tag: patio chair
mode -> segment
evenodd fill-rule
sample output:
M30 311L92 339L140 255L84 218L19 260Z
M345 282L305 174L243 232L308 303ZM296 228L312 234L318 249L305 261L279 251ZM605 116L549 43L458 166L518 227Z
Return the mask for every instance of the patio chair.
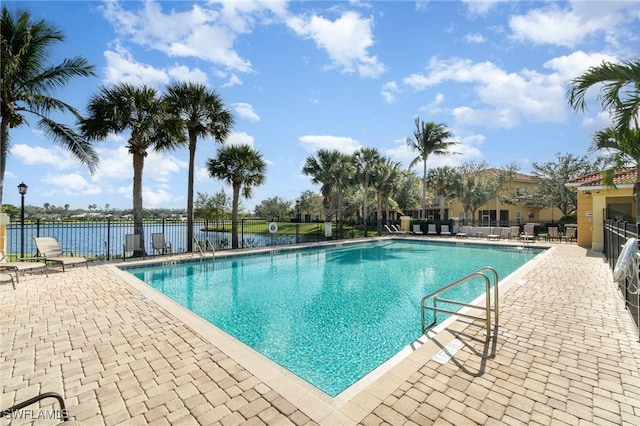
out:
M0 273L0 282L2 283L7 282L11 282L13 289L17 288L16 287L15 283L14 278L11 274Z
M501 230L499 239L509 240L511 235L511 229L508 227L502 227Z
M407 234L407 231L400 229L397 225L391 224L391 228L398 234Z
M535 224L526 224L525 223L523 232L520 239L526 242L530 241L534 241L535 237Z
M57 239L53 237L35 237L34 241L37 249L37 253L36 257L43 259L47 264L49 262L61 265L64 273L66 265L73 266L84 263L88 269L88 261L85 257L75 256L72 253L68 255L63 251Z
M424 233L422 232L419 224L414 224L412 233L418 235L423 235Z
M501 236L501 227L491 227L487 235L487 239L492 240L499 240Z
M570 243L576 241L577 229L575 226L567 226L569 227L565 227L564 237L563 235L562 239Z
M152 247L154 251L154 254L169 254L172 252L171 243L166 241L165 238L164 233L152 233L151 238L152 236Z
M548 227L548 238L550 241L559 240L560 240L560 235L558 229L558 227Z
M441 229L440 234L442 236L450 236L452 235L450 230L449 225L441 225Z
M437 231L436 226L435 224L428 224L427 231L427 235L437 235Z
M0 252L0 270L7 270L15 272L16 281L19 282L19 278L18 272L22 272L23 276L24 276L25 271L44 271L48 278L48 271L46 262L31 261L27 261L9 262L2 252ZM32 260L39 260L37 257Z
M519 239L520 235L520 230L519 226L512 226L508 229L510 229L510 237L513 239Z
M459 232L458 232L455 234L457 238L468 238L470 230L470 226L461 226Z
M127 257L127 253L131 253L132 258L136 252L140 252L144 253L141 242L140 234L125 234L125 238L123 246L123 261L125 261Z

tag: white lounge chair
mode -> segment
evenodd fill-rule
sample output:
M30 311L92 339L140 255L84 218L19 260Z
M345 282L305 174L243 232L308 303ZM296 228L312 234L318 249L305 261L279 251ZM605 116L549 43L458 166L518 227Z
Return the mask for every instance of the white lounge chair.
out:
M501 227L491 227L487 236L487 239L491 240L493 239L497 240L500 239L501 233Z
M455 234L457 238L468 238L470 230L470 226L461 226L458 232Z
M73 254L67 255L65 254L56 238L50 237L35 237L34 240L37 250L37 257L42 258L47 263L51 262L62 266L63 272L65 271L65 266L69 265L73 266L84 263L88 269L88 261L85 257L73 256Z
M428 224L427 231L427 235L437 235L437 231L436 226L435 224Z
M14 279L12 275L10 274L0 273L0 282L11 282L13 289L15 289L16 288ZM17 273L16 276L17 278Z
M449 225L441 225L440 235L443 236L450 236L452 235L450 230Z
M19 282L19 278L18 272L22 272L23 276L25 271L44 271L47 277L48 275L48 271L46 262L31 261L27 261L9 262L4 255L0 251L0 269L4 269L15 272L16 281ZM37 258L33 260L38 260Z
M524 230L521 236L521 240L525 242L531 242L535 240L535 224L525 224L524 226Z
M165 238L164 233L154 233L151 235L152 239L152 247L155 254L168 254L172 252L171 243L166 241Z
M398 234L407 234L408 232L399 228L397 225L391 224L391 228Z
M422 232L419 224L414 224L412 233L418 235L423 235L424 233Z

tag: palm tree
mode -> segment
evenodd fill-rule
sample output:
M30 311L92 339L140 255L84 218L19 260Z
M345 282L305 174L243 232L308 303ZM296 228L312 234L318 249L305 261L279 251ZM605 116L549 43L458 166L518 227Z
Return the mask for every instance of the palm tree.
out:
M632 163L636 166L636 177L634 187L635 194L640 194L640 129L636 128L623 128L621 129L609 128L595 132L591 149L592 151L601 150L608 150L614 154L608 159L612 167L603 173L603 183L607 186L614 187L614 180L615 172ZM640 196L636 196L636 223L640 223Z
M323 196L323 202L325 209L326 220L331 222L334 212L339 225L339 232L342 232L342 221L343 217L342 208L342 198L345 190L352 182L355 170L351 156L342 153L337 150L327 150L321 149L316 153L316 157L311 156L306 159L302 172L306 175L312 177L312 183L317 184L321 184L321 192Z
M234 123L234 119L230 111L226 109L220 96L214 91L209 91L204 85L196 83L181 82L169 85L164 99L167 104L168 111L182 118L184 129L188 136L189 158L187 202L187 251L192 251L193 243L194 199L194 178L196 145L199 137L211 136L215 142L222 144L229 134Z
M634 59L617 64L604 61L600 66L591 67L582 75L572 80L567 95L570 106L576 111L582 111L586 110L585 94L591 86L602 84L598 97L602 104L603 110L612 112L616 129L633 127L638 128L638 120L640 108L640 59Z
M376 189L378 214L377 215L377 228L379 236L382 231L382 210L384 205L388 225L389 223L389 206L392 201L390 196L400 187L401 169L401 164L384 157L376 167L375 166L372 182Z
M431 170L428 174L427 180L429 188L439 197L440 213L440 220L444 220L445 214L445 208L449 197L454 197L458 195L462 192L462 178L458 172L454 168L447 166L442 166Z
M219 149L216 158L210 158L207 162L207 168L210 176L224 181L232 186L233 195L232 198L232 248L235 249L239 247L238 240L238 227L239 205L240 189L246 199L251 197L252 187L261 185L265 182L266 164L259 152L248 145L233 145Z
M173 149L184 142L184 136L179 118L167 113L164 103L158 98L156 89L149 87L145 85L138 87L125 83L121 83L109 88L102 88L99 93L91 97L88 104L88 117L81 121L81 128L84 136L91 140L103 140L111 133L119 133L129 129L130 134L127 144L128 151L132 155L133 167L133 199L134 233L140 235L141 246L144 247L142 181L144 162L150 148L156 151L163 151ZM144 256L144 248L138 252L133 256Z
M82 163L88 166L90 171L94 171L98 163L98 155L89 143L69 127L50 119L51 113L68 112L80 120L80 114L76 109L53 96L54 90L63 87L75 76L95 76L94 69L82 56L64 60L59 65L47 65L46 61L52 53L55 43L64 41L65 37L61 31L42 20L35 23L28 12L19 12L14 15L3 5L0 21L0 43L1 47L0 70L1 77L0 164L0 204L1 206L6 166L6 158L9 148L9 129L28 124L26 113L36 116L38 120L37 125L56 143L65 147Z
M381 158L378 150L374 148L369 148L363 147L353 155L354 156L356 167L356 180L361 182L364 190L363 201L364 237L368 236L367 230L368 214L367 210L368 204L368 194L370 183L370 178L375 169L380 162Z
M416 151L420 154L413 159L409 166L411 168L421 161L423 162L423 171L421 217L424 217L424 213L426 209L427 179L427 160L430 155L447 156L445 155L458 154L449 150L452 146L458 144L458 142L446 141L453 135L447 129L447 125L442 123L438 124L432 122L424 123L418 117L415 120L416 129L414 132L414 139L407 138L406 143L412 150Z
M602 84L598 97L604 110L612 113L614 123L613 127L595 133L592 149L616 149L619 154L613 157L614 168L604 174L605 183L612 185L614 171L625 165L625 161L630 159L635 163L637 174L635 185L635 193L640 195L640 158L637 153L640 145L639 130L640 92L640 59L633 59L616 64L607 62L595 67L591 67L582 75L572 80L571 85L567 93L569 104L576 111L582 111L586 110L585 94L591 86ZM640 223L640 197L636 197L636 223Z

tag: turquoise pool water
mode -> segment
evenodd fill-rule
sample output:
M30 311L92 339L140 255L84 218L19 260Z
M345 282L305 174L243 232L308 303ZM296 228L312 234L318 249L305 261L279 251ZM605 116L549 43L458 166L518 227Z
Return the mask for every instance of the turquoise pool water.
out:
M510 247L495 248L484 245L388 240L377 242L226 258L127 270L132 274L329 395L335 396L394 355L421 335L420 299L431 292L484 266L494 267L502 279L538 254L539 250ZM457 295L446 294L458 300L471 301L484 292L484 281L478 280L457 288Z

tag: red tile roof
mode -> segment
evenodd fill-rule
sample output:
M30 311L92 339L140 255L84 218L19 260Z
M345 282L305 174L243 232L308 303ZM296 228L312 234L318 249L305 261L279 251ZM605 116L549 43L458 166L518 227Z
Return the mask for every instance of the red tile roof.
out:
M602 172L599 171L576 178L566 183L567 186L576 187L603 187L603 179ZM636 180L636 167L628 167L615 172L614 183L616 186L625 185L633 185Z

